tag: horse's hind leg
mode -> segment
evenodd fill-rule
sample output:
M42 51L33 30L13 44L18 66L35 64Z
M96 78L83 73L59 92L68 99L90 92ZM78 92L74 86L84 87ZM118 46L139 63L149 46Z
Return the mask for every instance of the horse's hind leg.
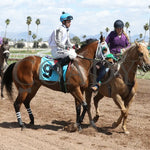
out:
M32 113L32 111L30 107L30 102L32 99L36 94L40 86L39 84L34 83L34 84L31 89L31 90L28 94L25 100L24 99L24 104L26 108L29 115L30 120L30 124L34 124L34 117Z
M99 112L98 107L98 103L104 96L98 92L96 96L94 98L94 103L96 114L94 118L93 119L94 122L97 122L99 118Z
M22 122L20 110L21 105L26 97L27 96L27 92L22 92L20 93L19 93L17 97L15 103L14 101L14 106L17 118L18 122L20 127L24 127L24 123Z
M88 110L87 111L90 123L92 126L92 127L96 128L96 126L92 118L91 111L91 103L92 91L88 89L85 91L85 93L86 101L88 106Z

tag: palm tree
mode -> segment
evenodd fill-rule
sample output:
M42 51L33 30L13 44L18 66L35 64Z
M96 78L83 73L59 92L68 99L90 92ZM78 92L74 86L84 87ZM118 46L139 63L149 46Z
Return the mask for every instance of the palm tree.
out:
M106 30L106 37L109 31L109 28L107 26L105 30Z
M86 37L86 35L83 35L82 38L85 39Z
M131 44L131 34L130 36L131 31L129 29L128 34L129 32L129 38Z
M125 24L126 32L126 34L130 25L129 22L126 22Z
M30 38L32 34L32 31L29 30L28 34L29 36L29 41L30 43Z
M144 41L145 39L147 30L149 30L149 26L147 22L144 26L145 33L144 36Z
M37 35L36 37L36 34L33 34L32 36L33 40L36 39Z
M36 34L36 38L38 35L38 27L40 23L40 19L37 19L35 23L36 23L37 27Z
M30 39L30 37L29 32L30 34L29 29L29 27L32 21L32 18L29 16L28 15L26 22L26 23L28 26L28 43Z
M142 32L141 34L140 32L139 37L142 38L143 36Z
M5 29L5 33L4 37L6 38L7 27L10 23L10 20L8 19L5 20L6 25Z

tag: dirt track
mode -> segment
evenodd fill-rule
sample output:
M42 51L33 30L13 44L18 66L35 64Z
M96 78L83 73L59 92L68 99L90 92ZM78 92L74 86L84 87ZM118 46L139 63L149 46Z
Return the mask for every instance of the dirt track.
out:
M15 112L13 107L13 103L6 99L0 101L0 150L26 150L24 149L33 150L53 150L57 149L66 150L89 150L93 149L102 150L150 150L150 89L150 80L138 80L138 91L136 97L134 101L131 105L128 118L127 127L131 134L127 135L123 134L122 131L121 126L113 130L109 128L112 124L117 119L120 114L119 110L112 100L113 99L104 98L99 105L99 109L101 113L101 116L99 120L96 124L98 128L98 133L92 128L88 126L89 121L87 115L85 117L83 128L84 129L80 132L69 133L62 130L64 126L69 124L71 122L75 122L75 110L74 101L73 97L69 94L65 94L58 92L53 91L44 87L41 87L34 99L31 102L31 108L35 118L35 125L30 127L26 124L27 128L24 130L22 132L18 126L16 117ZM22 118L25 123L29 123L29 118L26 109L22 104L21 110ZM94 116L94 109L92 103L92 113Z

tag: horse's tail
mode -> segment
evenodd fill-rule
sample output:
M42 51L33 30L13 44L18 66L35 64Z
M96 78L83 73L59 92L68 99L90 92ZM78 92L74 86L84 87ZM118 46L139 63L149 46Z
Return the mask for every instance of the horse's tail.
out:
M3 89L5 85L6 89L6 90L10 97L12 98L12 84L13 80L12 73L14 67L16 63L17 62L10 64L4 73L3 76L1 83L1 98L5 97L3 95Z

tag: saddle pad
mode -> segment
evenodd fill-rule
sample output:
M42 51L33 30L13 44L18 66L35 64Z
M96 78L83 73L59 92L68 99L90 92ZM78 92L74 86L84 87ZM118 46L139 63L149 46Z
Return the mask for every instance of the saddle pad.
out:
M43 57L41 59L39 74L39 78L40 80L49 81L57 81L59 82L61 77L59 77L59 75L56 71L52 69L53 65L55 65L55 60L51 58ZM65 82L66 80L66 74L68 66L69 65L65 65L65 67L64 65L62 69L63 71L63 78ZM51 74L50 72L51 70Z

